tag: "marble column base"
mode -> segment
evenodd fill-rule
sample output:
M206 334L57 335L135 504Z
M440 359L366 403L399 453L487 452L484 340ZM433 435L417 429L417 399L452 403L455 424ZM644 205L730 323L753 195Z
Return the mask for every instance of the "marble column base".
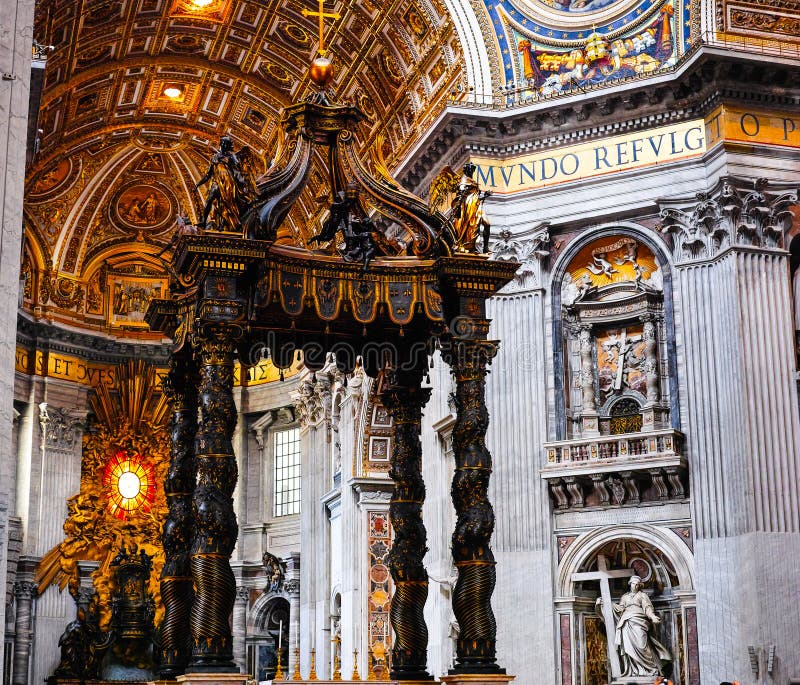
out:
M234 673L186 673L188 674L178 676L177 681L178 685L245 685L251 679L248 674Z
M516 676L503 673L504 674L456 674L441 676L441 682L445 685L505 685L516 678Z

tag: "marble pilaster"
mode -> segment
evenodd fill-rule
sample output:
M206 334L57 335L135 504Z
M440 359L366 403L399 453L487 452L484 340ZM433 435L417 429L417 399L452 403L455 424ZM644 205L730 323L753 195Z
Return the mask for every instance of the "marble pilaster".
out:
M665 228L676 235L676 279L685 339L685 411L683 416L691 471L695 565L697 576L697 622L701 642L700 667L702 682L731 680L749 672L748 646L775 646L775 682L785 681L800 671L800 660L791 639L800 632L800 615L786 609L787 597L796 596L796 587L783 561L800 556L800 452L800 413L796 389L791 303L786 252L781 249L788 213L783 211L794 196L758 182L747 184L726 178L717 188L683 210L670 207L662 212ZM721 625L730 626L723 639L715 639ZM769 578L769 592L756 580Z
M233 652L233 657L234 661L239 667L241 673L247 673L246 652L247 615L249 599L249 587L239 586L236 590L236 596L233 609L232 620Z
M13 485L13 452L12 441L14 381L14 358L16 346L16 327L11 323L16 321L19 284L19 265L23 220L24 171L25 167L33 33L34 0L11 0L0 14L0 71L3 75L0 85L0 318L5 323L0 334L0 588L6 588L8 519L11 499L10 489ZM5 600L0 605L0 626L5 626Z
M324 677L328 662L326 655L330 649L327 624L329 583L327 557L327 521L321 501L331 483L330 464L331 434L330 427L333 371L326 367L300 382L298 391L293 398L300 427L301 449L301 472L303 476L303 487L301 491L301 551L300 586L304 590L299 607L301 662L301 673L308 673L310 669L310 650L315 647L317 656L316 663L319 676Z
M299 645L300 619L300 555L294 552L286 560L287 564L286 575L283 587L289 598L289 618L288 663L284 664L284 672L291 675L294 671L296 649Z

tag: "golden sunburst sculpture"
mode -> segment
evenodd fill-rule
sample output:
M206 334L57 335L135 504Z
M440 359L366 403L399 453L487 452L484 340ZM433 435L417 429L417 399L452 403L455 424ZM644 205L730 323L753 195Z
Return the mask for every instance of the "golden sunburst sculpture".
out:
M156 626L164 614L160 598L159 581L164 558L161 540L161 528L167 513L166 498L162 487L169 464L168 402L161 392L155 368L140 359L114 368L114 386L99 385L91 399L94 416L83 442L80 492L68 500L68 517L64 524L65 540L44 556L37 568L36 579L40 595L50 585L56 583L62 591L66 586L77 599L80 582L78 561L96 561L101 564L92 577L96 591L95 600L102 630L108 630L111 618L111 562L123 544L130 552L141 548L154 559L149 585L156 607Z
M148 512L155 499L156 486L154 468L151 462L145 456L138 454L132 455L125 451L121 450L108 461L104 473L103 482L108 500L108 507L113 515L122 520L126 520L137 511Z

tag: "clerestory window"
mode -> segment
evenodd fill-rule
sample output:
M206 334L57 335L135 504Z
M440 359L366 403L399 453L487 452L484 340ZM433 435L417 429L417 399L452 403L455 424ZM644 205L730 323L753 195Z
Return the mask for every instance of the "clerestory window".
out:
M274 474L274 491L275 513L276 517L291 515L300 513L301 481L300 476L301 465L300 436L298 427L293 429L275 431L273 441L273 448L275 469Z

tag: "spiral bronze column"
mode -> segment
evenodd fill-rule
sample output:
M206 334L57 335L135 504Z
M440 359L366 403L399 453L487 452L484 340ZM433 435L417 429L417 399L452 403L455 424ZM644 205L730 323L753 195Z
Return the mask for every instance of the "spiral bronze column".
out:
M237 420L237 409L233 398L234 356L234 337L224 330L206 331L197 343L201 361L199 396L202 420L197 442L197 477L193 500L195 529L190 562L195 591L195 598L190 617L192 657L186 672L239 672L233 658L233 643L229 621L235 600L236 584L230 565L230 557L236 542L238 531L232 496L237 480L237 465L232 444L232 436Z
M496 663L496 624L490 600L496 583L495 559L489 545L494 528L494 512L488 497L488 488L492 466L491 455L485 443L489 417L485 401L485 382L488 366L497 352L497 342L481 339L455 340L443 354L450 366L456 383L455 400L457 413L452 435L456 466L451 492L457 516L456 528L452 538L452 554L459 576L453 592L453 608L460 630L457 645L457 660L452 673L505 673ZM488 333L488 320L482 328Z
M382 402L393 418L394 434L390 473L394 486L390 506L390 517L394 532L394 538L389 555L389 567L395 586L390 608L390 620L394 633L394 641L392 651L391 678L399 680L433 680L427 670L427 655L428 633L424 617L424 608L428 593L428 576L423 564L423 558L426 551L426 532L422 519L422 508L425 497L425 487L421 472L422 452L420 437L422 410L430 396L430 390L421 388L422 373L409 373L396 375L394 381L382 394Z
M191 655L191 638L189 628L189 618L194 594L189 559L189 551L193 535L192 502L196 473L194 445L197 431L197 367L190 354L183 353L170 359L170 371L162 385L164 391L170 401L172 410L171 429L171 454L169 470L164 484L169 510L162 532L165 561L161 576L160 589L165 612L160 629L161 647L159 678L163 680L173 680L184 673Z

